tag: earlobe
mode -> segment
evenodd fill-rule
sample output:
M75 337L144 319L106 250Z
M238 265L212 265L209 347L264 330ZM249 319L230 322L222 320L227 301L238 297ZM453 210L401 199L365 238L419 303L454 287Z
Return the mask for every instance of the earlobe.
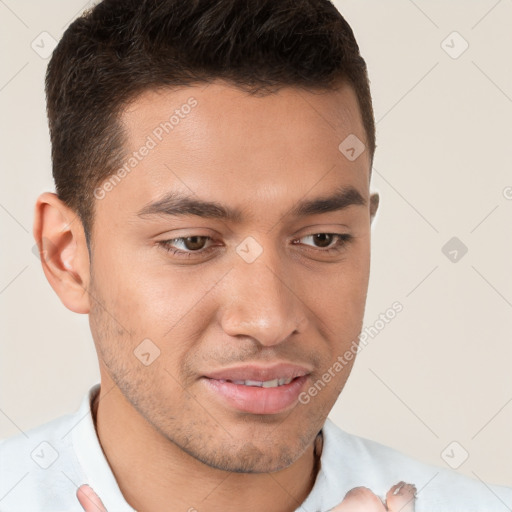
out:
M370 222L373 222L373 220L377 211L380 201L380 197L378 193L372 193L370 196Z
M77 313L89 313L90 305L88 292L89 282L89 257L83 227L79 217L53 193L45 192L38 197L35 207L33 234L39 248L42 267L48 281L63 303L67 308Z

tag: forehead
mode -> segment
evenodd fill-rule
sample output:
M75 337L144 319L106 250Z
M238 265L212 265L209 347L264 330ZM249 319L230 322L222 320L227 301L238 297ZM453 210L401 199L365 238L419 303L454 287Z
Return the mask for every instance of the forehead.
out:
M230 141L240 143L233 150L243 146L256 148L270 143L284 147L295 146L295 153L310 149L311 144L318 144L323 140L330 145L334 139L344 138L352 133L364 141L366 138L355 92L349 84L341 84L337 90L315 91L283 86L279 91L262 96L250 94L220 80L207 84L171 89L148 90L136 97L122 114L121 121L127 131L129 147L135 145L162 123L171 122L173 134L186 134L192 149L197 149L198 143L217 142L216 147L223 147L222 138L228 135ZM305 147L298 144L308 142Z
M246 207L252 204L256 207L288 199L292 201L313 191L321 195L334 188L351 184L367 198L369 181L369 156L365 150L356 160L350 161L338 147L348 136L357 137L363 144L366 138L356 96L352 88L346 84L335 91L314 92L288 87L266 96L256 96L224 83L213 82L207 85L146 91L134 100L120 117L126 136L125 168L128 174L109 196L118 198L117 207L132 206L132 211L172 190L177 190L215 200L235 198Z

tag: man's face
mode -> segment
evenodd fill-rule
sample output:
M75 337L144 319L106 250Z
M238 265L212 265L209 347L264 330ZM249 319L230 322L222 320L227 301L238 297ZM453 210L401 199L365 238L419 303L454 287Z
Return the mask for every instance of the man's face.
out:
M146 92L130 105L121 118L127 135L127 164L133 152L138 152L121 181L97 193L92 234L91 299L90 324L100 359L103 383L112 378L130 404L163 436L205 464L229 471L265 472L283 469L298 459L312 442L346 382L354 360L333 372L334 362L352 346L361 329L369 275L370 249L369 152L365 151L355 160L347 158L338 147L350 134L366 140L354 91L349 87L321 94L287 88L266 97L255 97L217 81L207 86ZM200 202L214 202L218 208L181 207L174 211L172 201L160 202L172 193ZM331 376L307 402L298 400L299 393L307 392L331 368ZM298 377L282 387L260 387L236 381L264 381ZM314 203L353 188L340 204ZM239 213L233 218L223 216L223 209ZM165 124L177 109L172 128ZM358 192L364 205L355 200Z

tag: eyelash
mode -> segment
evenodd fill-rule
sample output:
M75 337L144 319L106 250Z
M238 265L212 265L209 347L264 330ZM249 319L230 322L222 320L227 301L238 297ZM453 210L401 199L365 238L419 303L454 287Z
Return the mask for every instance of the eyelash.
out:
M165 251L179 257L189 258L196 254L202 255L207 254L211 250L215 249L216 245L195 251L183 251L175 248L170 244L190 238L204 238L208 240L212 240L212 238L208 236L194 236L190 237L180 237L168 240L159 241L158 243ZM336 237L337 243L333 246L326 249L308 247L312 250L330 254L339 252L353 240L353 236L349 234L329 233L320 232L309 235L306 235L298 239L299 240L303 238L312 237L316 235L330 235Z

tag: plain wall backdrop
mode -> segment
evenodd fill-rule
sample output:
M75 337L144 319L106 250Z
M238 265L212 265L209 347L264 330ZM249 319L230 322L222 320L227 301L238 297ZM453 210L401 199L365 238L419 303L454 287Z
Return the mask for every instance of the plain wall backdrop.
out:
M369 68L377 126L377 147L371 189L381 193L381 206L373 226L371 275L364 326L374 328L356 362L351 376L330 416L343 429L393 447L417 459L440 466L451 466L461 473L488 482L512 486L512 343L512 157L510 152L512 129L512 0L449 1L375 0L341 0L334 2L353 29ZM0 1L0 40L3 55L0 70L1 139L0 230L0 438L10 436L77 409L84 394L100 377L87 317L68 312L48 284L33 249L32 227L34 203L38 194L53 187L44 95L44 75L53 39L58 40L69 23L89 5L80 0ZM398 300L404 309L383 327L377 321Z

